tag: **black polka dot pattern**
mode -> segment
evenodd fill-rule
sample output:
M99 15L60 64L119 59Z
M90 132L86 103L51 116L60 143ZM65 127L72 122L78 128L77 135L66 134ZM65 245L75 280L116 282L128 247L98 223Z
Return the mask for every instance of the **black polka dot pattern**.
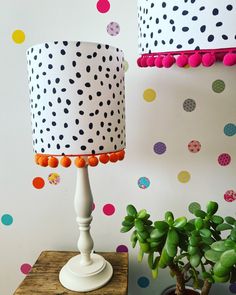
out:
M231 0L223 1L213 1L193 0L189 1L183 0L168 0L164 1L154 0L138 0L138 18L139 40L139 54L147 53L168 52L188 50L195 50L195 48L204 49L236 48L234 26L236 11L236 6L235 1ZM170 44L169 40L173 40Z
M117 48L107 45L85 42L77 42L57 41L33 46L27 52L31 114L33 139L33 145L35 153L42 153L54 155L89 155L117 151L125 148L125 108L124 77L124 59L123 52Z

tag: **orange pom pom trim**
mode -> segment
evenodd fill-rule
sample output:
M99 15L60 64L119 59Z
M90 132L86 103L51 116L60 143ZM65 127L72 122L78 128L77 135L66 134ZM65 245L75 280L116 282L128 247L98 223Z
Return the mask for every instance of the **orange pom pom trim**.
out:
M125 155L125 151L123 150L121 151L120 151L116 153L118 157L118 161L119 159L120 161L124 159Z
M68 157L67 156L63 156L60 161L60 163L63 167L67 168L68 167L71 165L71 159Z
M47 167L48 165L48 157L44 155L41 155L38 159L38 164L43 167Z
M99 162L96 156L92 156L88 158L88 164L93 167L97 166Z
M49 158L48 163L49 167L54 168L58 167L59 161L58 159L52 156L52 157Z
M99 161L104 164L108 163L110 159L109 155L107 154L103 154L99 156Z
M106 153L98 155L93 155L89 156L87 161L87 156L77 156L74 161L75 166L79 168L83 168L87 165L93 167L97 166L99 162L103 164L107 164L109 161L113 163L117 162L119 160L123 160L125 156L125 152L126 151L122 150L120 151L108 154ZM45 155L43 154L36 154L35 157L35 163L43 167L45 167L50 166L48 167L54 168L58 167L59 163L58 157L57 159L56 156ZM61 166L66 167L64 168L70 167L72 162L69 156L62 156L60 160L60 162Z
M74 163L75 161L75 164L77 168L81 168L85 167L86 163L87 162L83 159L85 158L80 157L76 157Z
M118 161L118 157L117 153L113 153L111 154L110 155L110 162L114 163Z

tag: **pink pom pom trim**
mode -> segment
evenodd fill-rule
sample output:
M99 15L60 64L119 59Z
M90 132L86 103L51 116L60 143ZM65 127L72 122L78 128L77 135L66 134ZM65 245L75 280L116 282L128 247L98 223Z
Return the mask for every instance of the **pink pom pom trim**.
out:
M154 53L144 54L136 60L139 67L151 67L155 66L159 68L166 67L164 68L169 68L176 63L180 67L185 67L187 64L191 67L197 67L201 65L201 64L205 67L209 67L215 64L215 62L222 62L226 66L231 66L236 65L236 48L228 48L224 49L200 50L179 51L173 52L168 52Z

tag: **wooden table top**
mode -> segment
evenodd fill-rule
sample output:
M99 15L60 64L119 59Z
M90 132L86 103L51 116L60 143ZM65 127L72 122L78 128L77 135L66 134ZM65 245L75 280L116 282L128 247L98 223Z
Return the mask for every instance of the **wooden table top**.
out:
M64 288L59 281L59 272L65 263L72 257L78 254L78 252L58 251L43 251L29 273L14 293L14 295L67 295L83 294L98 295L127 295L128 283L128 253L104 252L96 253L101 255L113 265L113 276L109 283L100 289L88 292L75 292Z

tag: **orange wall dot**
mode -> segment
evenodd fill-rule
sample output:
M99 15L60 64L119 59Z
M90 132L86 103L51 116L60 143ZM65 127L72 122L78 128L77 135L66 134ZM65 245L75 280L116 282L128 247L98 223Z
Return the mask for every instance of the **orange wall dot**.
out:
M45 183L44 179L40 177L35 177L32 182L33 186L37 189L42 189L44 187Z

